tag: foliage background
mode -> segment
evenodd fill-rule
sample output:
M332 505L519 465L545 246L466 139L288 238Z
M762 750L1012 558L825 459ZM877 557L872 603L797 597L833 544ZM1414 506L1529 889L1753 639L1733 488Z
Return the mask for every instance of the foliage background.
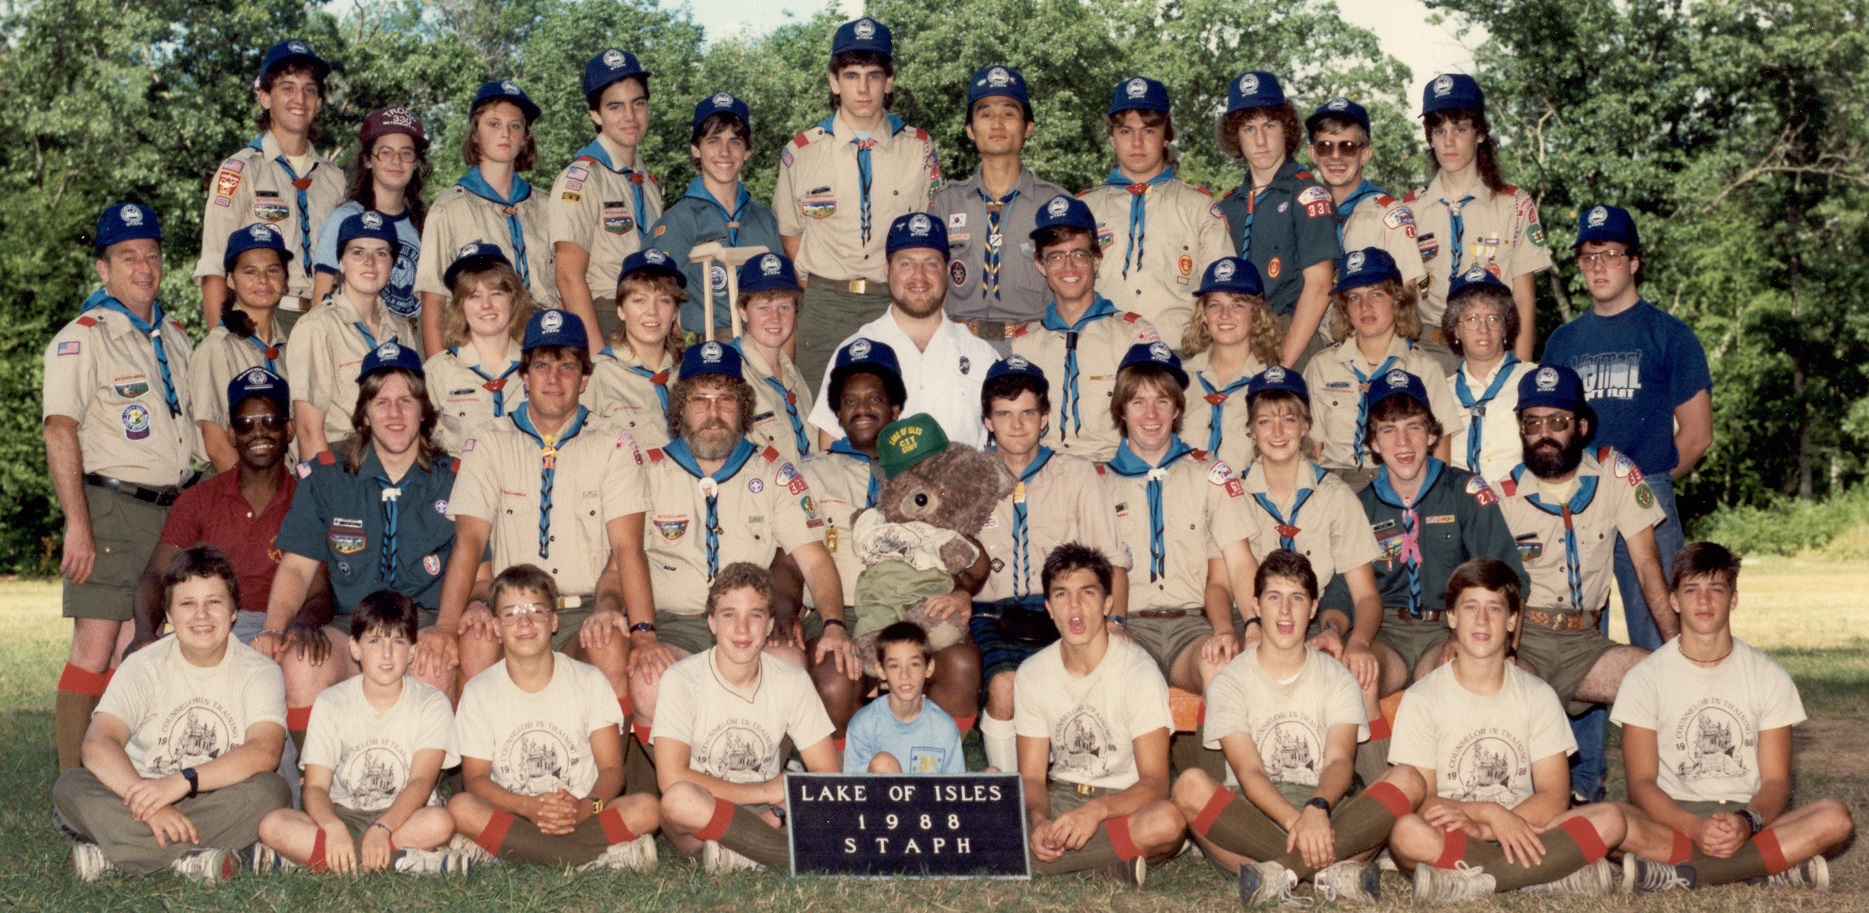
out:
M251 81L267 44L302 36L335 64L318 148L347 166L363 114L379 105L408 104L422 116L434 141L431 193L458 178L465 104L485 78L517 78L543 106L535 183L546 184L591 134L577 87L583 61L607 45L635 50L655 74L648 162L672 197L692 176L684 141L694 100L725 88L747 99L754 113L756 153L748 184L769 199L777 150L794 132L825 116L828 37L840 18L831 7L760 36L708 40L689 12L635 0L373 0L342 9L290 0L10 0L0 9L0 327L0 400L16 404L0 416L0 571L55 572L59 525L46 473L37 411L44 344L96 284L87 234L105 203L138 198L159 210L167 239L164 302L201 334L193 270L206 187L220 159L254 135ZM1554 248L1567 248L1579 209L1607 200L1635 210L1651 253L1645 294L1695 326L1714 363L1716 444L1681 492L1689 516L1826 498L1863 478L1862 444L1869 438L1869 312L1862 307L1869 231L1868 0L1429 0L1438 13L1485 31L1476 56L1510 179L1535 192ZM1035 171L1070 188L1091 187L1108 168L1101 119L1110 85L1134 73L1152 74L1172 87L1182 176L1219 191L1238 182L1238 166L1219 159L1211 133L1229 78L1249 68L1276 71L1305 111L1338 93L1363 100L1376 120L1374 180L1398 194L1424 178L1415 99L1401 97L1409 72L1320 0L870 0L868 12L891 25L898 41L898 112L935 135L947 174L966 174L977 160L961 133L963 82L976 66L999 61L1023 69L1034 90L1039 131L1026 153ZM1563 262L1541 282L1540 337L1587 303L1573 268Z

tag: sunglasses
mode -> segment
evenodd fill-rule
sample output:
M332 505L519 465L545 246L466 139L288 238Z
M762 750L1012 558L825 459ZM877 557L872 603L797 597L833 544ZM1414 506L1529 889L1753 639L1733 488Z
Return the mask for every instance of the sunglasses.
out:
M1573 416L1565 414L1552 414L1543 416L1522 416L1518 424L1523 435L1535 435L1542 429L1547 429L1553 433L1564 433L1571 428L1573 421Z
M1345 140L1343 141L1314 141L1311 145L1313 152L1320 157L1333 157L1338 156L1353 157L1369 145L1364 141Z
M286 427L286 418L276 413L269 413L264 415L235 417L231 421L232 429L237 433L253 433L260 430L275 432L281 430Z

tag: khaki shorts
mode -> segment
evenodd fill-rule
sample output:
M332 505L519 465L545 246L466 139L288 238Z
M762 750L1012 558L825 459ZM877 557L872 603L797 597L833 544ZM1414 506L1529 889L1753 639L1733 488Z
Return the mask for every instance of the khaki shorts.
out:
M1552 687L1566 707L1567 713L1574 716L1584 712L1594 705L1573 700L1574 695L1598 660L1618 645L1605 637L1594 628L1581 631L1558 631L1534 625L1523 625L1518 648L1518 660Z
M1706 818L1719 813L1735 814L1746 807L1746 803L1738 802L1714 801L1676 801L1682 809L1702 818Z
M381 815L383 811L371 812L358 810L333 802L332 807L334 812L354 838L361 838L366 830L370 828Z
M714 645L713 633L707 626L705 614L677 614L658 610L655 619L657 637L660 642L691 654L702 652Z
M135 591L162 532L168 510L114 490L86 484L83 489L87 501L94 541L97 551L93 570L84 584L64 583L62 597L63 617L127 621L133 619Z
M1386 645L1400 656L1411 679L1415 669L1422 657L1439 648L1451 635L1451 630L1445 621L1403 620L1396 617L1394 610L1385 608L1383 621L1376 635L1376 641Z
M587 597L579 607L558 610L558 628L552 638L553 650L562 652L567 645L576 639L584 623L592 614L595 602Z
M1195 609L1191 614L1176 618L1142 618L1130 613L1125 630L1134 641L1155 659L1164 678L1168 677L1176 659L1193 644L1212 633L1212 629L1204 613Z

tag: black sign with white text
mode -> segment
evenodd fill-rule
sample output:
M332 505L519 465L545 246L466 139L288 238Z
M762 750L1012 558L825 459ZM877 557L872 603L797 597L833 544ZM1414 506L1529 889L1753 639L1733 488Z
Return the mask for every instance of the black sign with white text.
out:
M1023 796L1017 773L954 775L877 775L787 774L787 812L794 874L888 877L979 877L1028 878Z

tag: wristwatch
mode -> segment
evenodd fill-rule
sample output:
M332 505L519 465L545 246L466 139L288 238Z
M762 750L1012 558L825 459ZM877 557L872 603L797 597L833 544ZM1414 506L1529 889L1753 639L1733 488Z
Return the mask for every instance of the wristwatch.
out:
M591 798L592 817L599 815L604 811L606 804L604 800L600 798Z
M1741 808L1736 814L1742 818L1747 823L1752 835L1756 835L1766 827L1761 815L1749 808Z
M200 786L198 774L197 770L193 767L185 767L180 772L189 786L186 798L193 798L198 796Z
M642 632L653 633L657 630L654 623L650 622L640 622L630 626L628 630L632 633Z
M1327 800L1318 796L1313 796L1304 804L1308 808L1315 808L1324 812L1328 815L1331 811L1331 803Z

